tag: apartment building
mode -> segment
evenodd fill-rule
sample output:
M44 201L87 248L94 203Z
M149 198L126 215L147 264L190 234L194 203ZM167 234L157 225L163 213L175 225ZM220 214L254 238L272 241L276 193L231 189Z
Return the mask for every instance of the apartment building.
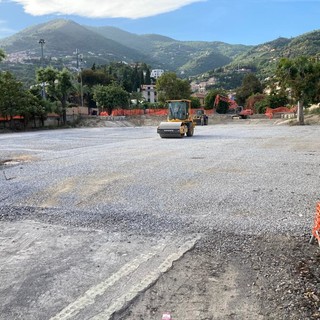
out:
M158 79L164 72L164 70L162 69L153 69L150 74L150 77L156 79Z
M149 84L147 85L142 85L141 88L141 93L145 100L146 101L151 103L155 103L159 100L157 98L156 86L154 85Z

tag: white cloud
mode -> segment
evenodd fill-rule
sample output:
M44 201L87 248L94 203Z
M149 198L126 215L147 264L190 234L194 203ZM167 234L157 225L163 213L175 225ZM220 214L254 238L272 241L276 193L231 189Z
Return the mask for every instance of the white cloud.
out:
M71 15L75 15L92 18L130 18L134 19L152 16L176 10L192 3L206 1L204 0L89 0L11 0L22 5L26 13L36 16L51 14Z

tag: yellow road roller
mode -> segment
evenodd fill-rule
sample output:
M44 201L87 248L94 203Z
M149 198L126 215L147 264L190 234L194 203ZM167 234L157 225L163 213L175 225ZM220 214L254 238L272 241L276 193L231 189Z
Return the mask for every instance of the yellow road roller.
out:
M181 99L183 100L171 100L165 101L168 109L167 121L161 122L157 128L157 132L161 138L181 138L185 136L185 135L189 137L193 136L195 124L191 115L191 100Z

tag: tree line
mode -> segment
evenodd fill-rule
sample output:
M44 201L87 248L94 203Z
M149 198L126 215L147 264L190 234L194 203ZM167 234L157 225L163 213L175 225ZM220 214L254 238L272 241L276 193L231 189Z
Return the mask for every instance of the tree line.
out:
M138 101L138 107L150 107L147 102L143 100L139 90L142 84L154 84L155 80L150 77L150 67L143 63L137 64L133 67L122 62L114 63L109 65L97 66L93 64L92 68L80 70L76 73L71 73L66 67L61 70L49 66L45 68L38 68L35 77L35 83L31 88L27 88L8 71L0 73L0 116L9 119L17 115L23 116L25 126L32 120L36 126L36 118L43 124L48 113L53 112L59 115L62 123L66 124L66 112L68 107L76 105L83 105L89 108L98 107L100 111L106 111L110 114L114 108L128 109L132 107L131 101ZM246 74L242 81L242 85L235 90L238 105L249 106L257 113L263 113L267 107L275 108L289 104L299 104L299 122L303 124L303 107L320 100L320 61L305 56L292 59L283 58L279 61L273 77L263 84L259 80L254 73ZM193 108L201 107L199 99L192 97L192 94L189 81L181 79L173 72L165 72L156 82L159 103L155 107L161 107L165 100L176 99L191 99ZM215 97L219 95L227 95L228 93L224 88L210 90L207 94L205 100L205 109L213 109ZM227 108L222 101L218 111L225 112ZM0 63L5 57L5 53L0 48ZM270 88L268 94L263 93L266 87Z

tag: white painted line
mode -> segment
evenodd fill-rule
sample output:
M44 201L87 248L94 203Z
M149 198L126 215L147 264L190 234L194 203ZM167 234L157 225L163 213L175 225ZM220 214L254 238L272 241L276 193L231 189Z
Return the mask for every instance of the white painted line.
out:
M193 248L196 243L201 237L197 237L184 243L178 250L167 257L159 266L157 270L153 271L149 274L138 284L125 294L117 299L117 301L100 313L93 317L89 319L94 320L108 320L112 315L112 314L121 309L129 302L133 300L139 292L141 292L144 290L158 279L160 275L168 271L172 267L172 263L177 260L186 252Z
M97 285L92 287L84 293L84 295L80 297L61 311L56 315L49 320L64 320L72 318L89 305L94 303L97 296L102 295L106 292L108 288L115 284L118 280L134 271L144 262L150 259L166 246L164 243L153 248L151 252L139 256L130 262L125 265L119 270L110 277L105 280Z

